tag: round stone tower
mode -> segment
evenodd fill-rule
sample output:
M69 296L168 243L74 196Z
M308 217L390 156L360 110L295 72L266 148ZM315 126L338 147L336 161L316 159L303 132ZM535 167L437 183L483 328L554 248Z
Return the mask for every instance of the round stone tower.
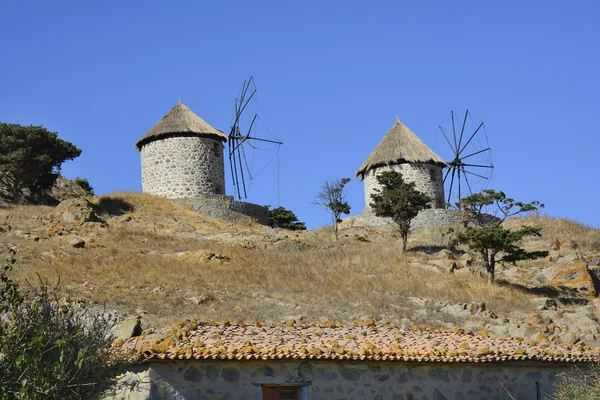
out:
M393 170L401 173L406 181L415 182L416 189L426 194L432 198L432 208L445 208L444 195L444 186L442 174L442 169L448 165L415 135L410 129L398 119L356 173L356 177L364 181L366 210L370 212L371 195L379 185L376 180L377 175L386 170Z
M170 110L162 119L134 144L141 153L142 181L142 192L169 198L189 198L204 194L225 195L225 184L223 152L223 142L227 140L227 136L222 132L212 127L180 102Z

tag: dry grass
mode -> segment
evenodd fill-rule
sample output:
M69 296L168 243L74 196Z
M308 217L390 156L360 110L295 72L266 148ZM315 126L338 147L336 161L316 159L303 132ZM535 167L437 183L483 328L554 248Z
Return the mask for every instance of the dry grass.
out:
M582 223L563 218L553 218L534 216L528 217L511 219L505 222L506 226L510 228L515 228L524 225L531 225L543 228L542 229L543 238L536 241L542 242L546 245L551 245L556 242L566 239L573 240L582 250L600 252L600 230Z
M359 234L374 240L367 242L357 241L353 232L342 232L343 239L336 245L327 229L304 233L275 231L263 227L222 223L160 198L132 193L121 193L94 200L97 204L105 207L104 217L110 225L103 234L94 238L86 249L75 249L62 245L55 238L34 242L12 237L21 247L22 267L15 272L20 281L35 279L35 272L54 280L60 276L62 289L71 296L90 300L131 313L140 308L149 312L148 320L153 324L160 325L194 316L206 319L240 321L272 319L276 320L304 315L309 319L337 319L349 321L366 315L389 320L411 318L414 311L409 298L421 298L453 303L464 302L485 302L488 309L499 315L531 311L530 295L512 288L488 284L485 278L459 276L435 270L416 267L410 262L426 262L431 256L419 251L400 254L395 237L367 230ZM248 249L234 242L204 239L202 233L218 233L223 231L241 235L253 235L271 240L302 240L306 243L320 243L321 247L297 251L272 250L267 240L266 249ZM34 226L33 216L41 217L51 210L46 207L19 207L1 210L0 214L12 214L14 227ZM444 244L441 232L431 230L411 237L408 244L413 247L436 247ZM206 249L230 257L230 262L205 261L187 257L176 257L173 253ZM122 213L131 213L135 217L132 223L118 222ZM176 237L173 232L201 232L194 237ZM197 297L196 304L189 300Z

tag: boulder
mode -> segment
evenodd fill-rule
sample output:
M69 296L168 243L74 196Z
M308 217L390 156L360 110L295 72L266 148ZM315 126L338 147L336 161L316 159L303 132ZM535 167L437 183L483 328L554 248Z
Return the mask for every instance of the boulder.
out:
M558 309L558 305L556 301L554 299L541 297L542 298L536 298L532 300L538 310L556 310Z
M124 321L118 328L116 340L126 340L132 337L140 336L142 334L143 330L141 326L141 320L140 316L135 318L131 318Z
M52 218L65 225L82 225L87 222L101 222L97 216L91 203L86 198L74 198L63 201L52 211L51 216Z
M78 236L73 235L67 237L69 245L74 248L84 248L86 243L84 239Z
M581 293L595 296L597 294L594 282L586 263L580 260L576 260L567 264L557 265L545 268L543 271L543 275L546 280L546 285L562 289L566 289L575 290Z

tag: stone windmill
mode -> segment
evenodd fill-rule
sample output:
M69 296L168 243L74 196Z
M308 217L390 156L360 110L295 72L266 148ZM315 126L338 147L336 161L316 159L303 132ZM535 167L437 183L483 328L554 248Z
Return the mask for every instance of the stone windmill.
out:
M225 195L225 178L223 152L224 148L223 143L229 138L224 133L210 125L180 102L134 144L141 153L142 181L142 192L174 199L179 198L188 198L205 194Z
M356 173L356 177L364 181L366 208L367 213L371 210L369 205L374 189L379 187L375 177L384 170L391 170L400 172L405 180L415 182L416 189L428 195L433 199L432 208L445 208L442 169L448 165L424 143L405 125L398 119L361 166Z

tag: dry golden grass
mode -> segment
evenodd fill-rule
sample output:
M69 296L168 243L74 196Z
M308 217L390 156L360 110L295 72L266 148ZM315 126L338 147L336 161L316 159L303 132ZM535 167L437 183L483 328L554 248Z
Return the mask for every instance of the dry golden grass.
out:
M18 280L34 280L36 272L51 279L60 277L63 290L71 296L84 298L131 313L140 308L148 311L150 324L160 325L194 316L206 319L240 321L275 319L304 315L309 319L338 319L347 321L368 315L391 320L411 317L412 307L409 298L422 298L451 303L466 302L485 302L488 309L499 315L532 311L531 295L507 286L490 285L485 278L447 273L413 265L440 257L420 251L399 252L399 244L392 234L367 229L342 231L342 240L337 244L326 229L307 232L277 231L254 225L223 223L163 199L135 193L120 193L93 200L105 209L102 216L110 226L83 249L73 249L54 239L42 239L38 243L10 236L20 245L21 267L15 273ZM35 227L34 216L42 217L50 212L51 208L18 206L0 210L0 216L12 214L14 228ZM409 249L440 249L446 242L441 230L419 231L409 238ZM234 241L204 239L203 235L227 232L243 238L249 235L265 241L266 249L245 248ZM592 246L599 233L565 221L565 227L581 246ZM205 249L230 257L231 261L224 263L177 256L173 253ZM275 250L270 242L290 240L321 245L297 251ZM535 222L546 224L550 235L558 235L560 230L542 218ZM120 214L133 214L132 222L122 222ZM192 232L187 237L176 236L173 232ZM372 240L368 243L356 240L357 235Z
M553 218L534 216L520 218L512 218L504 223L509 228L516 228L522 225L529 225L541 227L543 238L536 241L551 245L558 241L566 239L573 240L582 250L600 252L600 230L578 222L563 218Z

